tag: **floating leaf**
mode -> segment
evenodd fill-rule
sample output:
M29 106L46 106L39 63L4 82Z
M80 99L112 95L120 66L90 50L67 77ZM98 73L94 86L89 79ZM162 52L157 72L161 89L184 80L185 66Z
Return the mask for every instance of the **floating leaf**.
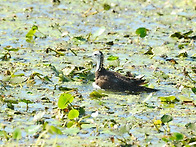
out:
M67 123L67 128L71 128L74 124L76 122L70 121Z
M77 36L72 38L75 39L79 41L88 41L82 36Z
M175 57L188 57L188 53L187 52L183 52L181 53Z
M33 134L37 132L38 132L38 131L41 127L41 125L32 125L30 126L26 128L25 127L25 131L29 134Z
M18 51L19 49L20 48L15 48L9 47L11 48L4 48L5 50L10 51Z
M3 130L0 130L0 137L3 138L3 137L7 140L10 138L8 134L5 130L1 131Z
M24 82L25 80L26 82L26 77L22 76L15 76L11 78L10 81L11 84L20 84Z
M175 33L170 36L170 37L175 38L175 37L179 39L183 38L183 35L179 32L175 32Z
M146 28L142 27L140 29L139 27L136 31L136 34L140 36L142 38L143 38L147 35L147 31L148 31Z
M184 96L180 95L179 97L180 101L185 102L193 102L193 100Z
M191 67L193 72L196 73L196 65L195 67Z
M52 82L48 76L44 76L43 79L45 82Z
M61 135L62 134L61 130L54 126L51 126L47 125L48 129L48 132L52 134L57 134Z
M68 104L72 102L74 98L71 94L67 93L64 93L60 95L58 102L58 106L61 110L62 109L66 108Z
M166 142L169 142L169 138L168 140L167 137L163 137L162 140Z
M108 11L109 9L110 11L111 7L110 5L105 3L103 6L104 10Z
M153 55L154 53L152 49L154 48L150 47L148 51L143 54L146 55Z
M21 139L22 137L21 129L17 128L16 128L13 133L13 136L12 137L17 140Z
M173 38L175 37L179 39L185 38L183 39L195 39L195 36L190 37L188 36L194 32L191 30L187 32L182 34L181 32L176 32L170 36Z
M65 75L64 75L62 71L58 71L55 66L51 65L50 66L51 68L54 72L55 76L59 77L59 79L63 82L68 82L70 79Z
M167 123L173 120L172 116L168 115L163 115L161 118L161 120L163 124L166 123Z
M184 44L179 44L178 47L179 49L183 49L184 47L189 45L189 43L182 43Z
M160 102L173 103L179 101L175 96L166 96L164 97L157 97L162 101Z
M186 128L192 130L196 130L196 123L189 123L185 125Z
M32 42L34 34L36 33L36 30L38 30L38 26L37 25L33 25L33 26L30 31L26 34L26 41L30 43Z
M70 88L62 86L61 85L58 89L61 91L66 91L75 90L75 88Z
M196 94L196 87L194 87L192 88L191 89L194 94Z
M11 55L8 51L7 53L3 54L5 53L0 53L0 59L3 61L8 61L11 57Z
M46 49L46 53L52 52L52 51L56 53L56 56L64 56L65 54L61 52L56 50L49 47L47 48Z
M196 59L196 53L191 56L192 59ZM195 66L195 71L194 71L196 74L196 68Z
M114 42L113 41L106 42L107 45L112 45L110 46L114 45Z
M23 102L27 104L33 103L34 102L27 99L20 99L19 102Z
M172 63L173 64L178 64L178 62L174 59L166 59L166 61L168 61Z
M79 111L75 109L72 109L68 114L68 118L71 119L77 118L79 115Z
M94 124L82 124L81 128L82 127L84 129L96 128L96 125Z
M172 140L174 140L178 141L183 139L184 137L184 135L180 133L179 133L176 132L171 135L173 136L169 138Z
M63 131L63 134L75 135L81 130L79 128L75 127L73 128L68 128Z
M111 55L106 59L110 61L118 60L119 58L120 57L116 56Z
M85 115L85 110L82 106L81 108L80 106L79 111L80 116Z
M93 98L100 98L106 96L107 96L107 95L100 93L96 91L94 91L90 93L90 97Z
M183 34L184 37L186 37L193 33L193 31L191 30Z

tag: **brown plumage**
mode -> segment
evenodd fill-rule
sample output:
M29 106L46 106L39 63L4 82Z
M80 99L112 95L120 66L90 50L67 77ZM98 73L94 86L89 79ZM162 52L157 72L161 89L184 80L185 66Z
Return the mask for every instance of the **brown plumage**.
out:
M93 84L94 88L99 89L103 89L113 91L123 92L136 93L144 91L147 92L153 92L157 91L157 89L153 89L142 86L141 85L145 83L143 79L136 79L133 77L126 77L121 75L121 74L111 71L106 70L103 66L103 61L104 57L102 52L100 51L95 51L93 54L94 58L98 59L97 60L97 66L95 74L95 81Z

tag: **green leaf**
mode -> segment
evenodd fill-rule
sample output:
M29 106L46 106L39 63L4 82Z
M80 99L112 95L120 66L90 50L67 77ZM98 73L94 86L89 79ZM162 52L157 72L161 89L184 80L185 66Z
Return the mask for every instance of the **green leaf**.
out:
M162 123L167 123L173 120L172 116L168 115L163 115L161 118Z
M32 125L30 126L26 128L25 127L25 131L29 134L33 134L37 132L38 132L38 131L41 127L41 125Z
M91 92L89 96L92 98L100 98L106 96L107 96L107 95L100 93L96 91L92 91L94 92Z
M148 31L146 28L142 27L140 29L139 27L136 31L136 34L140 36L142 38L143 38L147 35L147 31Z
M175 37L179 39L185 38L186 39L190 39L194 38L194 36L190 37L188 37L189 35L193 33L193 31L191 30L187 32L182 34L181 32L176 32L170 36L173 38Z
M9 140L10 136L8 134L5 130L1 131L3 130L0 130L0 137L3 138L3 137L7 140Z
M176 133L178 132L174 133L173 133L172 137L173 135L174 139L178 141L183 139L184 137L184 135L180 133Z
M5 50L10 51L18 51L19 49L20 48L15 48L9 47L11 48L4 48Z
M109 41L105 43L108 45L112 45L110 46L114 45L114 42L113 41Z
M0 130L0 137L4 137L4 131Z
M103 6L104 10L108 11L109 9L110 11L111 7L110 5L105 3Z
M180 101L184 102L189 101L189 102L193 101L193 100L184 96L180 95L181 96L178 96L180 100Z
M196 130L196 123L189 123L185 125L186 128L192 130Z
M26 41L30 43L33 41L33 37L36 32L37 29L38 31L38 26L34 25L33 26L30 31L26 34Z
M59 89L61 91L65 91L76 90L74 88L70 88L62 86L59 86L58 90Z
M79 41L88 41L82 36L77 36L72 38L75 39Z
M21 139L22 137L21 129L17 128L16 128L13 133L13 136L12 137L17 140Z
M166 96L164 97L157 97L162 101L160 102L173 103L179 100L174 96Z
M183 34L182 36L180 32L175 32L175 33L170 36L170 37L175 38L175 37L179 39L183 38Z
M175 57L188 57L188 53L187 52L183 52L181 53Z
M110 61L117 60L120 58L117 56L110 55L110 56L106 59Z
M191 67L193 72L196 73L196 65L195 67ZM196 55L195 53L195 57L196 59Z
M58 102L58 106L61 110L62 109L66 108L69 103L71 103L74 99L74 98L71 94L67 93L64 93L60 95Z
M79 115L79 111L75 109L72 109L68 114L68 118L71 119L77 118Z
M27 104L33 103L34 102L26 99L22 99L20 100L19 101L19 102L23 102Z
M49 126L48 124L49 128L49 131L48 132L52 134L57 134L61 135L62 134L61 130L54 126Z
M63 129L63 134L75 135L81 130L79 128L75 127L73 128L68 128L64 130Z
M194 94L196 94L196 87L194 87L192 88L191 89Z
M162 140L166 142L170 142L169 141L166 137L163 137Z
M189 35L193 33L193 31L191 30L183 34L184 37L188 37Z
M96 128L96 125L94 124L83 124L80 126L84 129Z
M74 124L76 122L70 121L67 123L67 128L71 128Z
M44 76L43 79L44 81L48 82L52 82L48 76Z
M154 54L152 49L154 48L150 47L148 51L143 54L146 55L153 55Z

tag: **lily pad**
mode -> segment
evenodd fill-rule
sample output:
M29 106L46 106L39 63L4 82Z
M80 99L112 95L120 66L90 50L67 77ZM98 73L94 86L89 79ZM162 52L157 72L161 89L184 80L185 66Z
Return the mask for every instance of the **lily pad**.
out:
M107 95L101 93L97 91L92 91L94 92L91 92L89 96L92 98L99 98L107 96Z
M147 34L148 29L147 29L143 27L140 27L142 28L138 28L136 31L136 34L140 36L142 38L144 38Z
M160 102L171 103L178 102L179 100L174 96L167 96L163 97L157 97L162 101Z
M74 119L78 117L79 115L79 111L75 109L73 109L69 111L68 116L69 119Z
M168 123L173 120L172 116L168 115L163 115L161 118L162 123L165 124L163 123Z
M63 109L67 107L69 103L71 103L74 99L74 98L71 94L67 93L64 93L60 95L58 102L58 107L61 109Z

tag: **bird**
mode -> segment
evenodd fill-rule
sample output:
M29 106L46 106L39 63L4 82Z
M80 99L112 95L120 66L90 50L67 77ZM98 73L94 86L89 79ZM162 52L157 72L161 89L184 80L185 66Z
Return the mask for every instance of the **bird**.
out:
M145 84L145 80L141 78L138 79L134 77L128 77L124 76L119 73L112 71L106 70L103 65L104 60L104 56L102 52L100 51L95 51L92 56L97 62L95 73L95 82L93 82L93 85L94 89L100 89L109 91L122 92L132 93L133 94L143 92L148 92L146 93L154 92L158 91L158 89L154 89L143 86L141 85Z

